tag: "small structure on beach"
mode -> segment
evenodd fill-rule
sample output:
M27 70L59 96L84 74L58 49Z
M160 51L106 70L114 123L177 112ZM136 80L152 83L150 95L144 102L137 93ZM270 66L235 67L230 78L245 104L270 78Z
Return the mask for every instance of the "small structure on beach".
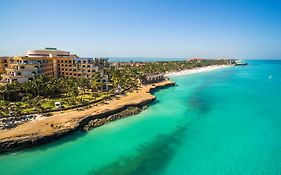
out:
M61 109L62 105L61 107L61 102L58 101L54 103L56 108L59 109Z
M116 94L120 94L124 92L124 91L120 85L118 85L114 92Z

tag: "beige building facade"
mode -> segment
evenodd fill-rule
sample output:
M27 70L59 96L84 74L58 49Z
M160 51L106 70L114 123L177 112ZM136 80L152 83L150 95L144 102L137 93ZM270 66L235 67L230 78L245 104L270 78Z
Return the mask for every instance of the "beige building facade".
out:
M63 77L86 78L92 78L94 74L105 67L109 65L107 58L80 58L76 55L72 55L67 51L61 51L54 48L46 48L41 50L27 51L25 56L20 56L7 58L1 57L0 64L1 78L2 76L1 82L7 83L16 82L25 82L33 79L39 75L43 75L49 77Z

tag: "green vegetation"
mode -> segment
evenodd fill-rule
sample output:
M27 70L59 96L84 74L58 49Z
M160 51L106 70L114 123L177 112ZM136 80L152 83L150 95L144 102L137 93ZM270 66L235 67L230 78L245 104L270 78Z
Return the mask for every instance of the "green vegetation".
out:
M31 81L23 83L18 83L16 82L8 84L0 85L0 116L7 116L11 115L15 117L25 114L34 113L42 113L57 110L54 104L57 101L62 103L63 108L72 108L85 105L106 99L113 96L117 87L121 87L125 91L133 90L139 87L145 75L155 73L164 73L172 71L176 71L198 67L213 65L229 64L229 61L225 60L196 60L188 62L184 61L160 62L152 62L139 66L125 65L117 67L111 67L103 69L103 73L108 76L109 82L104 82L100 73L96 73L92 79L84 78L75 79L73 78L49 78L42 76L40 76ZM104 91L105 86L109 87L108 91Z
M230 64L230 61L228 60L195 60L191 61L175 61L155 62L151 62L143 66L138 66L132 67L132 71L137 73L143 76L143 75L155 73L165 73L173 71L178 71L186 69L191 69L197 67L203 67L213 65L219 65Z

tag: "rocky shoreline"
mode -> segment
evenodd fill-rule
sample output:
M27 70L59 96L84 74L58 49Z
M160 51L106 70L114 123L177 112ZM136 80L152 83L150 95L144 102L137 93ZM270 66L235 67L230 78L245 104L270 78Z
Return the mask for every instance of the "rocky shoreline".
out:
M126 109L118 113L111 115L107 117L101 118L97 118L93 120L92 120L85 125L82 130L85 131L87 131L93 128L95 128L103 125L109 122L126 117L137 114L144 110L148 108L147 106L142 106L144 107L129 107Z
M58 114L43 120L31 122L28 122L17 127L9 130L0 131L0 153L12 151L20 149L32 147L52 142L63 136L64 136L78 130L87 131L92 128L95 128L103 125L111 121L136 114L147 108L147 105L157 98L151 94L153 90L169 87L175 85L175 83L170 81L165 81L163 82L157 83L145 86L138 90L116 100L111 101L109 104L105 104L98 106L93 107L84 111L75 111L73 110L62 114Z

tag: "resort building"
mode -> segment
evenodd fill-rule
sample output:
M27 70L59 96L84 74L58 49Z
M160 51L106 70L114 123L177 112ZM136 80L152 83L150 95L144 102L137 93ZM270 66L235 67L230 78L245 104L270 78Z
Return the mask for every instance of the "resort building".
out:
M95 58L94 61L95 65L99 67L101 69L106 68L104 67L109 67L110 63L109 65L109 58Z
M5 73L1 75L2 79L2 82L10 83L15 81L20 82L24 82L30 80L31 80L37 75L43 74L46 76L53 76L53 67L52 60L50 59L43 59L24 57L13 57L9 59L9 66L5 68Z
M58 58L54 60L56 63L55 69L56 77L71 77L78 78L82 77L87 78L91 78L94 74L94 73L99 71L99 69L101 69L103 65L100 68L98 65L97 66L95 60L97 59L89 58L76 58L72 59L64 58Z
M79 58L78 56L71 54L67 51L62 51L55 48L45 48L40 50L26 51L25 56L9 57L10 58L2 57L0 59L0 71L2 79L1 81L6 83L17 82L23 82L34 79L37 75L43 75L49 77L63 77L86 78L90 78L96 73L100 70L108 66L109 66L108 58Z
M146 75L144 80L143 84L147 84L160 82L165 80L165 78L163 74L149 74L151 75Z
M188 62L199 63L203 60L205 59L202 58L190 58L186 60Z
M108 75L104 74L104 72L102 71L100 72L101 80L103 84L102 90L108 90L109 88L108 87L109 83L109 79Z
M147 62L136 62L130 61L132 62L116 62L112 63L112 66L117 67L119 68L124 66L135 67L143 66L147 64Z

